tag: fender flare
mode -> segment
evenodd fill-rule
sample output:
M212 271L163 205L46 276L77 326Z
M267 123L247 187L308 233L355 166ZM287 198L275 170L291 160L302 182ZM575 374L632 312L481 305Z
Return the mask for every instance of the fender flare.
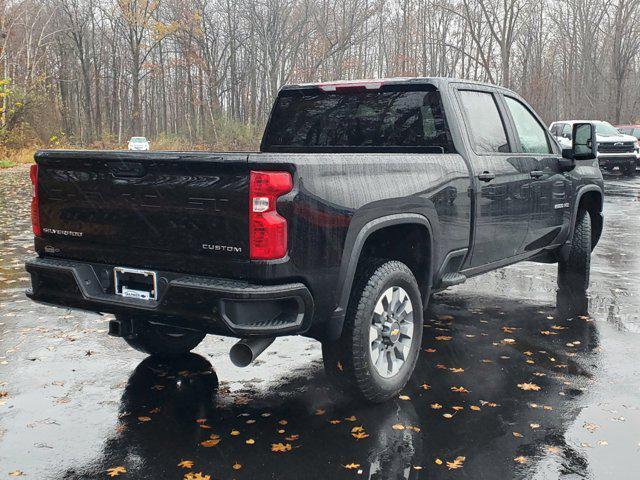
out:
M340 267L336 291L338 300L337 306L333 313L325 334L328 339L337 339L341 334L356 271L363 246L370 235L377 231L387 227L403 224L417 224L425 227L429 235L430 251L430 264L433 269L435 251L434 246L434 229L432 223L425 215L414 213L399 213L389 215L372 220L367 223L354 235L347 234ZM426 281L429 289L433 281L433 271L432 269Z
M578 212L580 203L582 198L586 193L593 192L598 192L600 196L600 207L599 212L601 216L603 216L602 212L603 208L604 198L604 193L602 189L597 185L587 185L578 189L576 193L576 200L573 206L571 217L571 220L567 242L570 242L573 236L577 219ZM596 244L599 239L599 235L597 240L596 238Z

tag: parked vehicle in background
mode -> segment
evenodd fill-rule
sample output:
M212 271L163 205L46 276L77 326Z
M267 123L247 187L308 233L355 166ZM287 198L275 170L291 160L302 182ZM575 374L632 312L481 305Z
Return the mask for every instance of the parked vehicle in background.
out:
M636 166L640 168L640 125L621 125L616 127L621 133L632 136L636 139L636 156L637 162Z
M591 123L595 127L598 145L598 161L601 168L608 171L612 171L617 167L624 175L631 175L635 174L637 159L636 146L637 138L630 135L623 134L608 122L592 120L567 120L554 122L550 125L549 129L556 139L562 148L570 148L572 140L572 128L575 123Z
M373 403L395 397L408 381L421 351L424 311L432 292L465 282L467 278L524 260L558 264L558 288L583 298L589 283L590 256L602 233L603 180L596 159L596 133L592 123L573 124L573 149L562 151L531 107L517 93L492 85L442 78L412 78L292 85L280 89L258 153L199 152L38 151L31 172L33 185L32 216L37 256L25 264L33 285L27 296L39 302L115 314L108 331L144 353L168 357L186 354L209 333L241 338L229 352L235 365L247 366L280 335L304 335L321 341L326 372L340 386Z
M138 150L143 151L150 150L150 144L146 137L132 137L128 143L128 150Z

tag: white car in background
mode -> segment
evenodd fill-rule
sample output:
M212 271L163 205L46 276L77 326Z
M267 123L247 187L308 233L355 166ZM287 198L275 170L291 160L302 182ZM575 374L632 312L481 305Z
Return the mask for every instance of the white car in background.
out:
M150 150L150 144L146 137L132 137L128 143L128 150Z
M605 121L589 120L565 120L554 122L550 125L549 130L562 148L570 148L572 140L572 131L574 123L590 123L594 125L598 144L597 158L601 168L608 171L618 168L623 175L634 175L636 168L636 144L637 140L634 136L623 134L611 124Z

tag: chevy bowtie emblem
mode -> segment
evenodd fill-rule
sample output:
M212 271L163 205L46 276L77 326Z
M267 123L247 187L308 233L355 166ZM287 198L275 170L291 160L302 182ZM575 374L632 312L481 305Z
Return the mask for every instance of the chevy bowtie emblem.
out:
M614 146L622 146L623 144L623 142L616 142L615 141Z

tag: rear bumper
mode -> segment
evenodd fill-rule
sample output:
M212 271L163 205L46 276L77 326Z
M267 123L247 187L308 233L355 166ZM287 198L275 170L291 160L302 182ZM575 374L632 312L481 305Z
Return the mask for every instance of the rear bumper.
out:
M104 313L143 316L151 322L187 328L215 334L238 337L261 336L274 336L303 333L309 329L313 316L314 305L312 295L303 283L272 285L260 285L234 280L187 275L169 272L158 272L158 301L152 301L128 298L113 294L113 265L97 264L49 258L36 258L26 262L26 269L31 276L32 288L27 291L27 296L38 302Z

